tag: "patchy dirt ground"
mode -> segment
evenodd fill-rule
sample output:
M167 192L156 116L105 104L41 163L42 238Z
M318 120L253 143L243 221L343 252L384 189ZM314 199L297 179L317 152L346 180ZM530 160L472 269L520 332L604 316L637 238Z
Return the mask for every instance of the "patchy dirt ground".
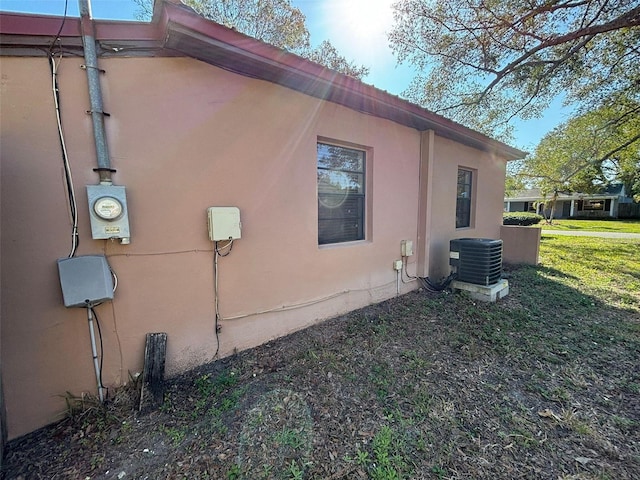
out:
M3 469L5 479L429 479L471 479L628 480L640 478L640 316L637 309L619 310L553 281L554 273L525 268L511 272L511 295L496 304L479 304L465 295L416 292L366 308L200 368L167 382L166 401L160 410L141 416L132 413L133 389L121 389L105 410L88 401L77 405L69 419L9 443Z

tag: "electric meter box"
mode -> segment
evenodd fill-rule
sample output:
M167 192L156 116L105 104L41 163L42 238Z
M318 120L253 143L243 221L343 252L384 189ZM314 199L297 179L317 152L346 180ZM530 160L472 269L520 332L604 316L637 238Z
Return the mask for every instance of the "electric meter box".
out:
M99 255L88 255L61 259L57 260L60 281L65 307L89 307L113 299L113 278L106 257Z
M219 241L241 239L241 230L240 211L238 207L209 207L207 211L208 217L208 225L209 237L211 241Z
M128 244L130 240L130 234L128 213L125 186L105 185L89 185L86 187L89 206L89 211L92 235L92 239L120 239L121 243Z

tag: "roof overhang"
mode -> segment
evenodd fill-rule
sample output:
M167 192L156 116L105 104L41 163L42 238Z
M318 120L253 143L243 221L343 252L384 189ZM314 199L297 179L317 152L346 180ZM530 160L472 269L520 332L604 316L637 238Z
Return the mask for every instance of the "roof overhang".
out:
M187 56L247 76L275 83L314 97L333 102L363 113L392 121L420 131L433 130L435 134L499 156L507 160L523 159L526 153L482 134L356 79L336 72L301 57L252 38L199 16L190 8L174 0L156 0L152 23L140 22L93 21L100 57L128 56ZM2 13L0 17L0 43L2 55L46 55L53 41L60 31L58 42L64 51L74 53L82 48L82 25L80 19L22 14Z

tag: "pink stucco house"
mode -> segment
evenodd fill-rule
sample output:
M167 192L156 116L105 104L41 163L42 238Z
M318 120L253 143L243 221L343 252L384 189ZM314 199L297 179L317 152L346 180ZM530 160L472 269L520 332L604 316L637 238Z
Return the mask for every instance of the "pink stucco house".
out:
M94 21L104 110L110 114L104 120L113 185L125 187L130 243L93 238L90 215L112 213L113 204L104 204L102 213L87 200L87 187L99 183L81 36L88 26L78 19L2 13L0 20L1 120L1 368L9 439L54 421L65 411L64 393L96 392L85 308L64 308L56 261L69 255L73 232L56 113L49 51L53 54L64 142L77 199L79 243L74 255L105 255L119 282L113 300L97 306L104 343L103 382L117 387L142 368L146 333L167 332L167 375L172 375L239 350L246 349L325 319L418 288L417 282L397 282L402 241L412 241L413 253L405 257L402 275L442 278L449 273L449 240L460 237L500 238L506 163L524 153L392 95L207 20L175 1L158 1L152 23ZM230 248L221 241L216 289L214 278L214 244L208 235L207 208L232 205L240 211L241 235ZM216 291L221 331L216 339Z

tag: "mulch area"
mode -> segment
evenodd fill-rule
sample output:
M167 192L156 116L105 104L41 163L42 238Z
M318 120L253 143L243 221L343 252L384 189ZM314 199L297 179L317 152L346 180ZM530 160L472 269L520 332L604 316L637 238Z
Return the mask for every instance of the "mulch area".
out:
M136 386L122 387L104 410L89 400L77 402L70 418L9 443L2 471L5 479L311 479L547 479L552 480L639 479L640 473L640 328L634 340L589 347L590 333L577 330L570 343L581 348L558 349L568 328L559 317L539 315L529 320L548 333L551 351L533 350L527 343L527 330L515 321L512 329L504 318L525 318L515 275L510 296L496 304L478 304L465 295L418 291L365 308L199 368L168 381L164 406L143 416L134 412ZM603 309L582 322L640 322L637 313Z

